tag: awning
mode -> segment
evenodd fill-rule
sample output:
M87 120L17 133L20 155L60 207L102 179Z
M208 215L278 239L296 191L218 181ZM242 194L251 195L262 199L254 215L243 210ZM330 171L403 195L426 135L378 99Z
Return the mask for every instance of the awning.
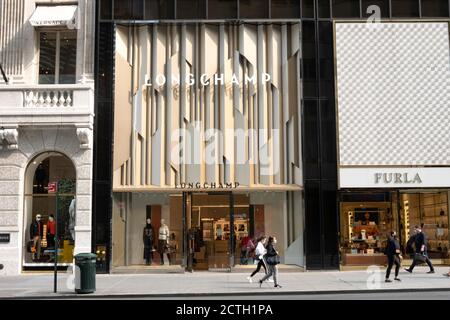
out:
M69 28L75 28L77 20L76 16L77 10L77 5L62 5L60 6L37 6L34 12L29 21L30 21L31 25L38 27L51 26L65 26Z

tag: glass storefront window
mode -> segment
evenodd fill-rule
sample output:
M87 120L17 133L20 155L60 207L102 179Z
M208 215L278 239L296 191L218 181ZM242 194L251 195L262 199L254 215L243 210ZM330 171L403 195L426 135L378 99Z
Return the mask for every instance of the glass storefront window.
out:
M391 207L391 202L341 202L340 208L341 234L340 240L341 248L341 254L344 265L360 265L383 264L385 259L384 253L384 249L388 233L393 230L396 230L396 220Z
M141 268L146 265L151 265L151 268L173 268L183 272L184 268L190 270L225 270L237 266L253 266L255 241L262 235L278 237L277 249L283 260L298 261L301 259L296 249L301 243L300 234L294 234L288 239L285 215L279 208L283 207L284 194L280 192L271 194L261 193L240 194L220 193L186 193L185 198L186 213L183 217L183 194L177 194L140 192L142 193L114 193L113 218L113 249L112 262L113 268ZM151 219L151 232L147 220ZM294 201L299 202L299 193ZM292 221L299 221L298 216ZM161 239L161 232L166 234ZM290 246L296 247L289 251Z
M431 259L448 259L450 250L448 191L436 191L420 192L412 191L393 191L389 193L368 193L364 194L354 193L341 193L340 214L341 229L340 240L342 265L356 265L385 264L385 258L383 254L387 235L391 230L397 232L404 257L408 259L412 253L411 248L407 248L407 242L414 233L414 226L421 226L428 242L427 251Z
M442 192L418 193L404 193L400 194L401 220L403 228L402 233L404 246L406 246L406 242L413 233L415 225L422 226L423 231L426 235L428 242L427 251L431 259L447 258L449 253L449 226L448 203L448 191Z

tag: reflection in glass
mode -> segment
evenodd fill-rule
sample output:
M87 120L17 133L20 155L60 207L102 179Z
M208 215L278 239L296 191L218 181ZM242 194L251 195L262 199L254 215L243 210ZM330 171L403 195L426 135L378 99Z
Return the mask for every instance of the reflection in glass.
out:
M76 53L77 55L76 46L77 41L75 32L61 32L60 37L60 54L59 77L58 84L74 84L76 79Z
M56 70L55 71L56 56L57 32L40 32L40 45L39 68L39 84L54 84L55 80Z
M279 18L281 19L296 18L300 18L300 1L296 0L272 0L271 3L271 15L273 19Z

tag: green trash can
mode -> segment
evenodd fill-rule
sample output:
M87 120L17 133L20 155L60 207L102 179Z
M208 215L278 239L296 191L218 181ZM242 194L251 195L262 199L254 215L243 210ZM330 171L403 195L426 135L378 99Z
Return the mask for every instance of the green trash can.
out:
M91 293L95 292L96 288L96 254L90 253L81 253L76 255L75 256L75 291L80 294Z

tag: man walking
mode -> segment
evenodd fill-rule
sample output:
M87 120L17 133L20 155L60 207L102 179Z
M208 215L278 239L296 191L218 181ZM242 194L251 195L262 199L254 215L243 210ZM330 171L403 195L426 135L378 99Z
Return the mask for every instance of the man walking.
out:
M426 262L430 269L429 274L435 273L434 268L430 260L427 255L427 246L426 248L427 242L426 235L417 224L414 229L415 229L414 241L415 251L413 261L410 267L405 269L407 272L412 273L415 266L421 262Z
M402 256L401 257L400 245L395 231L392 231L389 236L385 252L387 256L388 260L388 267L386 271L386 275L385 282L393 282L389 278L393 266L395 263L395 276L394 280L401 281L398 277Z

